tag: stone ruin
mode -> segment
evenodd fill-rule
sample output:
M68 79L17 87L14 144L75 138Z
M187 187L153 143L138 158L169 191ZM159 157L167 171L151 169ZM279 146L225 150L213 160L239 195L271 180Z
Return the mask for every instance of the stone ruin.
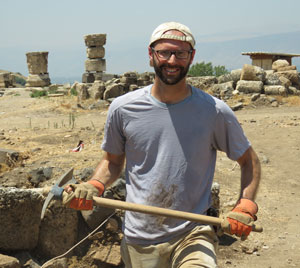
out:
M43 87L51 85L48 70L48 52L28 52L27 54L26 52L28 71L29 69L29 75L27 78L26 83L26 87Z
M6 88L13 87L15 82L15 77L9 72L4 72L0 73L0 88Z
M105 55L105 50L104 46L106 43L106 34L92 34L84 36L85 45L87 46L86 52L87 58L85 62L85 72L82 77L82 82L85 83L93 83L93 82L98 80L102 80L104 72L106 71L106 60L104 59Z

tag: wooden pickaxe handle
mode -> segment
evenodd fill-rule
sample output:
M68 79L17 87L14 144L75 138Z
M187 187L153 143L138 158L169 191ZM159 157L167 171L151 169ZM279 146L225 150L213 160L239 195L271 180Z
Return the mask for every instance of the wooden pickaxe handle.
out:
M208 224L217 226L221 226L223 230L224 229L228 228L228 224L229 224L226 220L216 217L209 216L192 213L163 208L152 206L133 203L100 197L93 197L94 203L96 205L109 208L126 210L149 214L174 218L181 219L198 222L204 224ZM252 231L258 232L262 232L263 228L259 226L252 224Z

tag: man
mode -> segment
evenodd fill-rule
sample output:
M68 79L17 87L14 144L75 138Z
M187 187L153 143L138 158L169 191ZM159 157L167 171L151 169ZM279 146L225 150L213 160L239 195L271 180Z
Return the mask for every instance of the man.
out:
M154 67L156 74L154 84L122 96L114 100L109 109L102 148L106 152L90 181L65 189L71 194L63 202L76 209L92 209L92 195L102 195L105 186L110 184L119 177L126 159L126 179L127 201L137 203L202 214L206 214L211 204L211 187L214 174L217 150L224 151L230 159L237 161L241 168L241 188L240 197L234 209L227 217L230 227L229 233L246 238L251 231L251 223L256 219L257 207L254 201L260 178L260 164L257 156L243 132L234 114L225 103L186 83L186 76L195 54L195 40L189 28L179 23L170 22L161 24L153 32L148 49L150 65ZM212 226L204 225L188 221L168 218L127 211L124 220L124 239L122 243L122 257L126 267L217 267L216 254L217 237Z

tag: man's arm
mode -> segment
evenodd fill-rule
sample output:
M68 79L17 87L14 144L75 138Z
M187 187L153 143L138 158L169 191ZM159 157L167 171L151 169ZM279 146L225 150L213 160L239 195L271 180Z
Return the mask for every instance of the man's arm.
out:
M247 150L237 161L239 163L241 170L241 190L239 199L242 198L250 199L250 200L254 201L255 199L259 184L261 175L261 169L260 162L257 155L251 146Z
M231 234L235 234L245 240L252 230L252 225L256 218L256 214L258 210L258 206L254 201L258 188L260 180L261 172L260 162L255 152L252 147L249 147L245 153L237 160L241 168L241 190L238 202L231 212L227 213L227 220L230 226L229 229L225 230Z
M101 196L105 190L105 186L107 186L115 181L119 176L123 168L125 160L125 154L120 155L116 155L105 152L102 159L96 168L94 173L92 177L89 181L83 183L77 184L70 184L65 187L65 193L63 193L62 200L63 204L68 207L73 208L79 210L93 210L93 196Z
M124 165L125 159L125 154L119 155L112 154L107 152L105 152L103 157L102 159L96 168L91 180L97 180L104 184L106 186L110 185L111 184L118 178L122 171Z

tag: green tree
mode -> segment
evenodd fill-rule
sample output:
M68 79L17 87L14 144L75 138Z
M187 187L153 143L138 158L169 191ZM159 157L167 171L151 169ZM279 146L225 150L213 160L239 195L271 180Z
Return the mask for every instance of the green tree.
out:
M226 66L222 66L218 65L220 66L215 66L214 69L214 75L218 77L219 76L226 74L230 73L229 72L225 67Z
M212 76L213 74L213 67L211 62L207 63L203 62L194 64L191 66L188 74L191 76Z
M213 66L211 62L205 63L204 61L200 63L196 63L191 66L189 71L188 74L188 75L193 77L200 76L218 76L229 73L228 69L227 71L225 67L226 66Z

